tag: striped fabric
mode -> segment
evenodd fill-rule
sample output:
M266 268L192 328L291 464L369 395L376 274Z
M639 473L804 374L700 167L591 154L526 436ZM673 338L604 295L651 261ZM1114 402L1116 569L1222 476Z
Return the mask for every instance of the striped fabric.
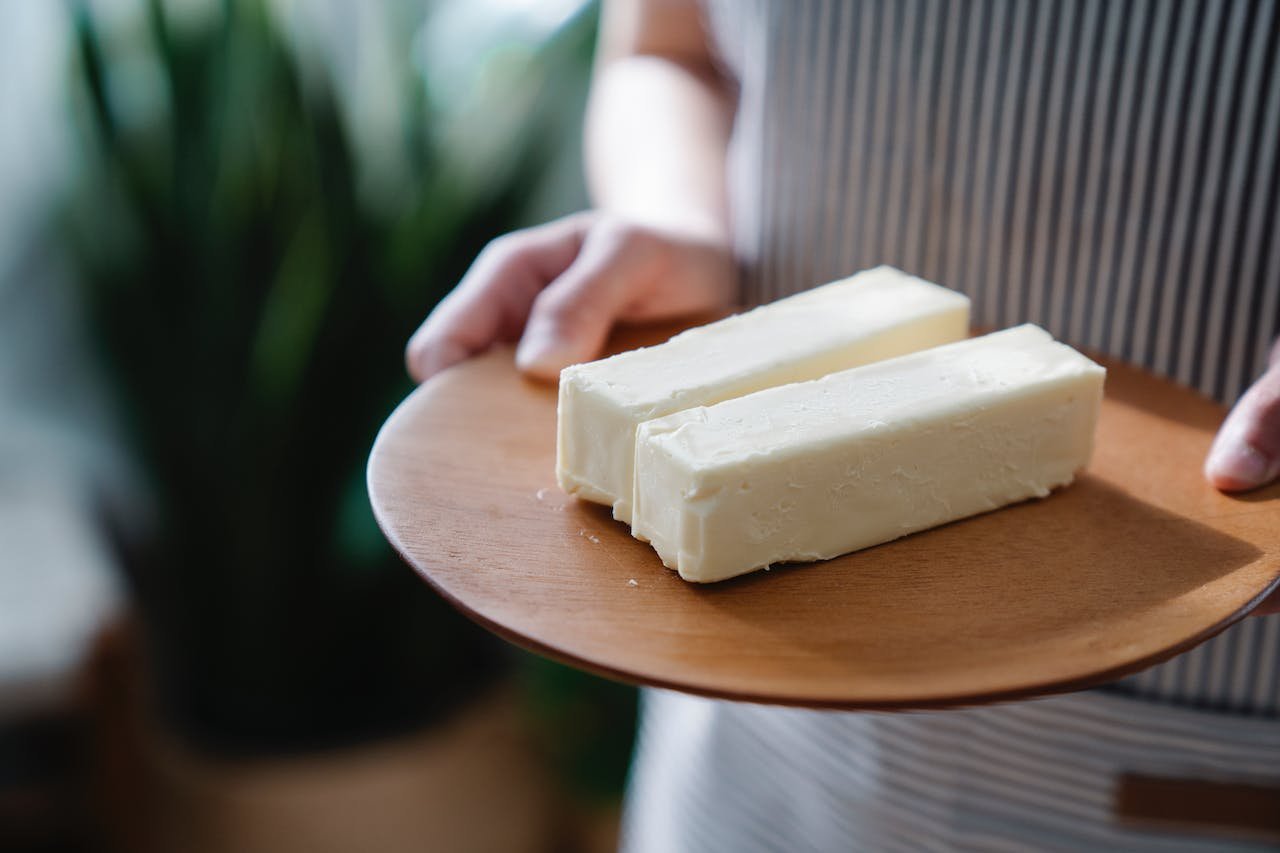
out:
M791 853L838 851L1229 851L1275 850L1275 846L1220 837L1187 837L1119 826L1111 814L1114 787L1120 773L1276 784L1280 754L1280 728L1265 719L1239 718L1206 734L1205 712L1169 708L1148 715L1124 697L1090 693L974 710L909 714L855 714L713 702L653 689L644 694L642 723L624 825L624 849L646 853L784 851Z
M1230 403L1261 373L1280 322L1280 15L1274 2L1060 0L1056 2L901 0L707 0L707 22L724 65L741 89L729 169L735 232L748 301L765 301L884 262L969 293L980 326L1039 323L1069 342L1115 354ZM1190 774L1280 776L1280 616L1248 620L1187 654L1099 691L1034 703L946 714L856 715L760 708L650 692L629 802L627 844L633 850L1234 849L1224 843L1127 832L1113 826L1107 810L1114 774L1155 768Z

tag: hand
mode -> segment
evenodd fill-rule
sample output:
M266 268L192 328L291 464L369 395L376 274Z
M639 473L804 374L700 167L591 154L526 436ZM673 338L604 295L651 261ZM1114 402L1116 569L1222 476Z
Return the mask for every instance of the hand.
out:
M1228 492L1249 490L1274 482L1280 475L1280 339L1272 348L1269 368L1236 403L1217 435L1205 463L1205 475L1216 488ZM1253 611L1254 616L1280 612L1280 591L1272 595Z
M736 269L725 238L683 233L627 222L600 212L584 212L497 238L483 250L457 287L430 314L409 341L406 352L407 370L418 382L497 343L518 340L516 367L532 376L553 381L564 366L599 357L614 322L670 319L728 306L735 295Z

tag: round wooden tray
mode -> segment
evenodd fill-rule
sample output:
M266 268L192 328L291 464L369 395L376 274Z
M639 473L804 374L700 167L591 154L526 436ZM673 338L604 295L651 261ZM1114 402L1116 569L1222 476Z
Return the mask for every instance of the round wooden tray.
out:
M1202 479L1201 464L1224 410L1194 392L1127 366L1110 363L1094 459L1075 484L1055 494L822 563L788 566L709 586L686 584L602 507L569 498L554 483L556 390L518 376L509 349L500 349L443 372L409 396L384 425L372 451L367 479L374 512L389 541L434 589L472 618L516 644L609 677L722 698L804 706L874 709L967 705L1081 688L1145 668L1207 639L1242 617L1280 582L1280 485L1234 498L1218 493ZM615 350L663 339L673 328L628 331L615 341Z

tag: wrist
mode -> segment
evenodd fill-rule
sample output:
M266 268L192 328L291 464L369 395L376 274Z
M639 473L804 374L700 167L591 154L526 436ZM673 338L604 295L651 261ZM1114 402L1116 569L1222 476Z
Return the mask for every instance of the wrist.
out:
M601 220L612 223L621 228L637 228L685 245L723 253L731 257L733 250L733 243L731 231L726 221L717 214L695 209L661 206L630 205L605 205L597 208L596 214Z

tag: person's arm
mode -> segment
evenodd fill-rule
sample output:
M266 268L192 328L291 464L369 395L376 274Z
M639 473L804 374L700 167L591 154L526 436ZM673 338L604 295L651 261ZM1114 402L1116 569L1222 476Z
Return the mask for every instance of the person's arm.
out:
M1246 491L1276 482L1280 475L1280 339L1272 347L1269 367L1236 403L1217 435L1205 463L1205 476L1218 489L1228 492ZM1255 609L1254 615L1280 614L1280 591L1271 596Z
M1216 437L1205 466L1206 476L1215 487L1227 492L1249 490L1272 482L1280 477L1280 339L1272 347L1269 368L1238 401Z
M733 110L727 85L713 61L697 3L686 0L615 0L604 5L594 79L586 120L586 151L588 182L595 203L600 209L661 228L671 227L723 241L729 236L725 185L725 158Z
M516 364L528 374L551 379L566 365L598 356L615 321L648 320L692 314L724 306L733 299L736 275L730 247L724 169L732 116L730 88L716 71L696 0L614 0L605 3L596 65L587 116L586 147L589 183L596 209L497 238L484 250L455 290L431 314L410 341L406 354L408 370L419 381L500 341L520 340Z

